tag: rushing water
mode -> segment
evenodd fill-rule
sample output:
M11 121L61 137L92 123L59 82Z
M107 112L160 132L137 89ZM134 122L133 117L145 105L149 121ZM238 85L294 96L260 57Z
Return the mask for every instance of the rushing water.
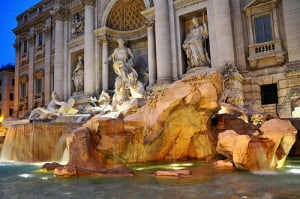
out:
M286 166L282 169L274 171L260 172L232 171L218 171L213 169L204 162L193 162L181 164L159 164L151 165L147 164L135 165L131 165L137 175L133 177L90 177L64 178L54 177L52 173L47 173L37 172L41 165L33 165L5 163L0 163L0 198L82 198L86 199L90 198L111 199L182 199L194 198L217 199L221 198L228 199L235 199L239 198L246 199L293 199L300 198L300 158L287 160ZM169 178L171 177L156 177L151 174L157 169L168 168L166 167L179 168L185 167L193 172L192 177Z

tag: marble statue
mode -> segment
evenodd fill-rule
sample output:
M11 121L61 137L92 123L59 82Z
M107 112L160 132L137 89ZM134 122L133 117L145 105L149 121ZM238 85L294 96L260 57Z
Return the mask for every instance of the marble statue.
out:
M182 46L184 50L186 53L188 64L188 70L192 68L202 67L211 65L210 64L210 60L206 48L206 41L205 41L208 37L208 29L206 24L203 20L203 25L200 25L197 17L193 17L195 18L192 18L193 27L187 36Z
M72 35L77 35L79 33L83 32L84 27L83 22L79 14L78 13L74 15L73 14L72 25L71 29Z
M144 99L146 98L146 94L143 83L142 83L138 80L138 76L134 73L130 73L129 75L128 73L128 80L126 84L126 89L127 87L130 91L130 98L131 100L140 99Z
M122 38L118 38L117 40L118 46L110 56L109 55L108 61L113 61L113 67L114 71L119 77L122 76L123 78L127 78L127 75L131 72L133 72L137 74L136 70L133 68L134 62L133 64L134 58L134 56L130 48L125 47L125 42Z
M100 115L102 115L110 111L112 111L111 101L111 97L110 96L107 92L103 90L100 95L98 100L96 97L90 97L91 104L94 105L91 107L87 107L86 110L88 112L99 112Z
M84 67L83 58L80 54L78 57L78 61L74 70L73 71L72 78L75 88L75 92L79 92L84 90Z
M113 97L112 104L114 110L118 109L123 103L124 102L130 100L130 92L128 88L126 88L126 84L128 81L128 73L132 73L138 76L138 74L134 68L133 67L134 56L130 48L125 47L125 42L122 38L118 38L120 39L117 39L118 46L110 56L109 55L108 61L113 61L113 67L115 74L116 72L117 77L115 81L115 93Z
M223 67L222 71L223 79L223 92L220 101L224 103L226 103L237 106L244 106L244 96L242 90L242 84L243 78L241 74L240 74L235 66L228 64L227 64Z
M54 90L51 95L51 100L48 104L46 108L42 107L38 107L31 111L31 112L28 118L29 120L44 119L54 119L54 117L61 115L71 114L75 114L79 111L78 110L73 108L75 101L73 98L70 98L67 102L61 101L58 99L58 95Z

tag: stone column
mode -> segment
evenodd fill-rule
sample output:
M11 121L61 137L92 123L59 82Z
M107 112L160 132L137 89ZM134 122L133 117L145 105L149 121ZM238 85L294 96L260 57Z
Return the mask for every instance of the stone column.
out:
M21 39L20 41L19 37L18 35L14 45L15 49L15 54L16 52L15 59L15 78L14 95L14 117L18 118L20 116L18 115L19 109L19 95L20 83L19 81L20 77L20 73L19 68L20 68L21 50Z
M94 32L94 25L95 5L96 1L94 0L83 0L81 1L85 8L85 16L84 37L84 93L88 95L94 94L95 90L95 83L96 85L95 78L95 40L93 30Z
M64 21L68 19L69 15L69 13L67 9L61 8L57 8L54 14L55 26L55 42L54 47L55 45L54 65L54 89L63 100L64 97L64 72L65 74L64 65Z
M273 18L274 34L274 39L272 40L278 40L280 38L279 31L278 21L277 12L277 8L276 4L273 4L273 9L272 14Z
M31 111L34 105L34 65L35 55L34 57L35 49L35 45L34 40L35 42L35 37L34 28L32 27L30 31L28 41L29 41L28 46L29 47L28 50L29 63L28 78L28 109Z
M106 91L107 90L109 89L109 71L108 54L108 42L106 38L104 38L100 41L102 41L102 89Z
M249 44L254 44L254 38L253 33L252 29L253 31L252 22L250 10L249 12L248 10L246 14L247 18L247 24L248 30L249 40Z
M300 5L298 0L291 0L287 1L280 1L282 2L283 12L284 18L283 16L286 34L286 39L288 55L288 62L300 62L300 33L299 35L300 25L299 21L300 17Z
M156 76L155 55L155 42L153 26L153 22L149 22L147 25L148 45L148 61L149 79L149 86L153 85L154 84L156 80Z
M218 60L217 62L217 66L220 67L225 65L226 63L235 65L234 51L233 44L233 39L232 28L230 4L229 0L213 0L215 29L216 34L217 52L213 52L213 53L217 53Z
M51 37L52 27L50 19L45 26L45 40L44 38L45 46L45 61L44 82L44 94L45 104L47 104L50 102L51 86L51 42L52 38Z
M161 84L170 83L172 78L172 71L171 48L170 31L169 16L169 12L168 1L166 0L155 0L155 30L156 42L157 72L157 84Z

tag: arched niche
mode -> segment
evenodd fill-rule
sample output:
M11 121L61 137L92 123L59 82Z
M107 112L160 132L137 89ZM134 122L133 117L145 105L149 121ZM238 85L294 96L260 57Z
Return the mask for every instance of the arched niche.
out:
M100 27L106 27L107 21L109 15L112 10L113 6L115 6L117 2L118 3L126 3L139 2L137 3L143 2L144 7L145 5L145 10L150 8L153 5L152 0L107 0L107 2L104 6L103 10L99 14L100 18L99 19Z
M151 4L149 0L112 0L107 3L104 10L102 14L101 23L101 27L95 31L95 36L101 41L104 37L108 42L108 54L111 55L113 51L117 46L116 40L120 37L127 41L126 46L130 48L135 56L134 63L134 67L139 74L139 80L146 84L148 83L147 75L148 67L148 57L147 34L147 28L145 24L146 19L142 16L141 12L149 8ZM116 75L112 69L112 61L109 64L109 88L113 90Z
M76 51L71 53L71 60L70 64L71 64L70 70L71 68L71 73L69 78L71 83L71 92L73 96L83 92L83 91L78 92L80 93L75 92L75 88L74 81L72 79L74 69L75 69L78 62L79 56L84 57L84 50L82 49ZM83 62L84 64L84 59ZM84 69L85 71L85 68Z

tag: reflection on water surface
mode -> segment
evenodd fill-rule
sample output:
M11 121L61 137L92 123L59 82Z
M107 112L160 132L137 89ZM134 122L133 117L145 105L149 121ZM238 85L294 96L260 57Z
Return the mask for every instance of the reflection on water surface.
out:
M234 199L239 198L256 199L260 198L265 199L277 199L281 198L288 199L293 199L300 198L300 158L291 158L287 162L285 167L279 170L273 171L252 172L242 171L222 171L213 169L206 162L181 162L146 164L140 164L128 165L135 170L136 176L132 177L99 177L61 178L55 177L50 173L37 172L41 165L35 165L8 163L0 163L0 198L75 198L132 199L153 199L159 198L163 199L188 198L198 198L213 199L217 198ZM151 174L156 170L161 169L180 169L185 168L192 171L192 176L179 178L173 177L156 177Z

